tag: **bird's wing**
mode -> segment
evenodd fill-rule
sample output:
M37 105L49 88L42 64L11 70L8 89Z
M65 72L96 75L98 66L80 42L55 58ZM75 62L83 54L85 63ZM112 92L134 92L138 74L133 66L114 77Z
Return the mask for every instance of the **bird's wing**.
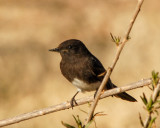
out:
M91 62L90 65L90 70L92 71L92 75L97 76L95 78L99 80L100 81L102 81L107 71L105 69L101 63L97 58L93 56L94 57L90 57L91 60L89 61ZM106 87L107 89L111 89L116 87L111 81L110 77L106 85Z
M96 57L93 56L89 58L92 60L89 60L89 64L90 70L91 70L93 75L95 75L101 82L102 80L103 79L105 74L106 74L106 70L105 69L101 63Z

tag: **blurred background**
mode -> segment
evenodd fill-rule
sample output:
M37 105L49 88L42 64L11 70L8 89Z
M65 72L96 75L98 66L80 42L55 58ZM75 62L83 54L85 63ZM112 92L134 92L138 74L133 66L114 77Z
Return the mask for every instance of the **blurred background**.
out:
M82 0L80 1L70 0L65 1L63 0L2 0L0 2L0 120L31 111L58 104L65 101L69 101L76 91L76 88L63 77L60 71L59 64L61 59L60 54L48 52L48 49L57 47L62 42L68 39L74 38L79 39L84 42L89 49L103 64L106 68L111 65L112 61L115 56L116 50L116 45L111 41L110 32L114 35L123 37L128 27L131 18L134 12L137 2L138 1L118 0L104 0L98 1L94 0ZM151 2L146 0L138 17L130 35L131 39L126 45L114 70L111 77L112 81L119 87L142 79L143 78L150 78L152 70L160 71L160 62L159 51L160 45L159 41L160 29L160 1ZM139 101L136 103L130 103L114 97L109 97L100 101L95 112L104 112L107 116L96 117L96 124L98 128L141 128L138 116L139 111L145 120L147 113L144 111L142 101L140 100L140 96L144 91L149 97L150 90L146 87L140 89L136 89L128 92ZM8 128L60 128L64 128L61 123L61 121L74 125L76 125L72 115L79 115L83 122L87 115L79 110L81 109L86 111L90 110L87 104L76 108L58 112L29 120L16 124L5 127ZM94 92L90 93L80 94L76 97L78 98L93 94ZM160 119L157 119L156 123L160 128ZM90 126L94 128L94 123Z

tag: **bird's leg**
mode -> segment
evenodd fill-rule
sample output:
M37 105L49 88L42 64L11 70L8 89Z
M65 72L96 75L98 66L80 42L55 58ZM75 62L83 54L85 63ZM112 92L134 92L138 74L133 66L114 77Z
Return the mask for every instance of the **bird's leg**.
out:
M76 95L80 92L78 90L76 93L72 98L70 102L70 103L73 110L74 104L74 102L77 106L78 105L75 99Z
M98 89L97 88L94 94L94 99L95 99Z

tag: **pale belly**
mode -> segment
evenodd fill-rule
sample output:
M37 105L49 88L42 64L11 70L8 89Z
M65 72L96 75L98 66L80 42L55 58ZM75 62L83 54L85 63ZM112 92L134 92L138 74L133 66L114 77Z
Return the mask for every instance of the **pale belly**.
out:
M78 91L84 92L87 91L93 91L99 88L99 87L101 83L102 82L99 82L88 84L84 82L83 81L76 78L74 78L74 81L73 79L72 84L78 88Z

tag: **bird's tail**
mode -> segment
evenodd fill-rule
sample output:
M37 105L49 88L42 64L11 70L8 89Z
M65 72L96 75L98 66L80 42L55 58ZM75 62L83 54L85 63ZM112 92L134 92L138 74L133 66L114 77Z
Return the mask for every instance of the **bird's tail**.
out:
M126 100L132 102L136 102L137 100L136 99L125 92L121 92L123 93L120 93L113 96L118 97L124 100ZM110 79L109 80L107 84L107 89L111 89L116 88L118 87L112 83Z
M116 95L115 96L120 98L124 100L126 100L132 102L137 102L137 100L136 99L125 92L121 93L120 93Z

